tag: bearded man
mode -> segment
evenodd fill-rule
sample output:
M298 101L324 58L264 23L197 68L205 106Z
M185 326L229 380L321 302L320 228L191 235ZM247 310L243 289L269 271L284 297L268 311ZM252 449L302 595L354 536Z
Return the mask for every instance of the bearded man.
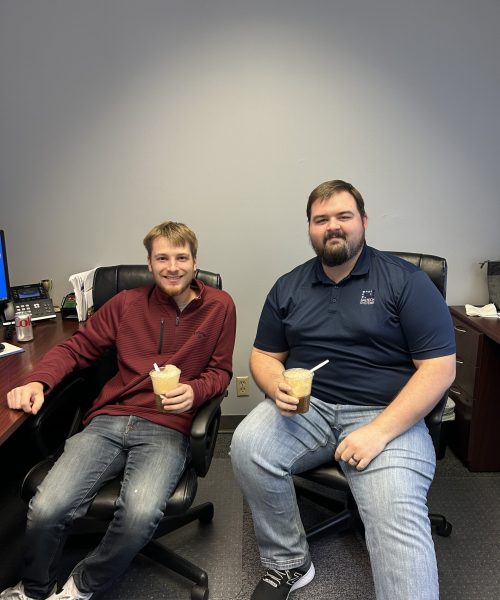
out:
M266 397L240 424L232 437L231 454L234 472L252 512L261 563L267 571L256 587L251 600L283 600L313 579L315 572L296 500L292 476L329 461L334 456L339 462L355 497L364 526L378 600L437 600L439 593L436 560L425 498L435 471L435 452L424 419L453 382L455 374L455 341L450 314L442 296L426 274L408 262L365 245L368 220L361 194L350 184L339 179L320 184L309 196L307 207L310 240L317 256L278 279L266 298L250 360L252 375ZM284 369L299 367L309 369L329 358L329 363L314 373L310 411L297 415L297 402L283 378Z

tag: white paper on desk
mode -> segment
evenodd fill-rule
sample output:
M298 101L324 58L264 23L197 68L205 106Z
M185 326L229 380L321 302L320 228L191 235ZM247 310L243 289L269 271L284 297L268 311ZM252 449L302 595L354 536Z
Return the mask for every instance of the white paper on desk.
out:
M498 314L496 309L495 304L491 303L481 307L477 307L469 304L465 304L465 308L467 316L491 317L498 318Z
M24 348L19 347L14 345L7 342L3 342L4 348L0 353L0 357L2 357L18 353L25 352Z
M79 273L74 274L69 277L69 281L73 286L75 296L78 320L82 322L86 320L93 305L93 281L95 271L98 267L93 268L93 269Z

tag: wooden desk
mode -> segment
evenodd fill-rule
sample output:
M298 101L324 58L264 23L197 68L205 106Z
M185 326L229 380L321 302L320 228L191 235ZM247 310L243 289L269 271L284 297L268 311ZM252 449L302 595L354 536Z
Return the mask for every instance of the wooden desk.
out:
M38 321L33 324L34 332L34 338L31 342L18 343L14 336L10 343L23 348L25 352L14 354L0 358L0 445L30 416L22 411L12 410L8 408L6 397L7 392L23 383L24 378L28 375L47 351L54 346L72 335L79 328L79 322L71 320L62 320L59 315L54 319ZM4 341L6 327L2 327L0 334L2 341Z
M451 429L450 445L458 456L464 461L471 471L500 471L500 438L498 431L500 420L500 319L467 316L464 307L456 306L450 309L454 324L457 349L457 369L455 381L450 389L450 397L455 401L455 420Z

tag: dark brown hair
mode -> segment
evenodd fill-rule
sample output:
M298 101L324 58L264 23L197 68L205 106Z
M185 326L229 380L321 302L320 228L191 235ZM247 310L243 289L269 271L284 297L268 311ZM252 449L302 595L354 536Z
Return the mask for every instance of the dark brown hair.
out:
M340 192L345 191L351 194L355 200L359 212L362 218L366 215L364 205L364 201L358 190L348 182L341 180L325 181L314 189L309 196L306 211L308 222L310 222L312 204L318 200L326 200L330 198L335 194Z

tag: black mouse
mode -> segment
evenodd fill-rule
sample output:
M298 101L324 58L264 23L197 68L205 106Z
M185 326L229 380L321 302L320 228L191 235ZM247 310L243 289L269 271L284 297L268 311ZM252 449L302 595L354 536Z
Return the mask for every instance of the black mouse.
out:
M1 352L5 349L5 345L2 343L0 343L0 352Z

